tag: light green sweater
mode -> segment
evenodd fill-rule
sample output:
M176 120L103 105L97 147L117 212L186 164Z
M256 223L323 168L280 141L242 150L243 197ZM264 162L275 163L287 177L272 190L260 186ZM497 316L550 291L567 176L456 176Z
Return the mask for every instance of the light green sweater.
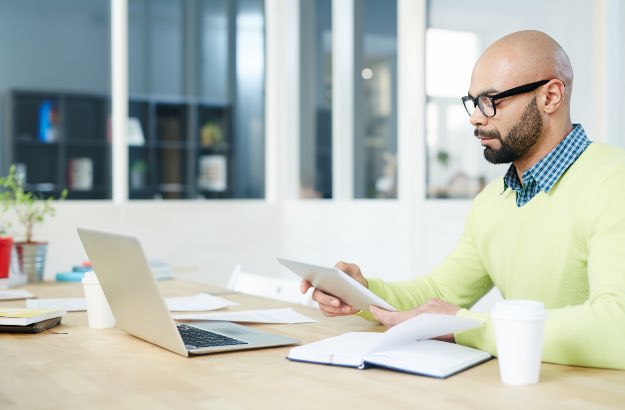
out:
M515 203L515 192L509 189L503 193L503 180L499 179L488 185L475 199L466 221L464 232L452 253L428 275L404 282L387 283L378 279L369 279L369 288L401 310L411 309L434 297L461 306L458 316L479 318L487 323L484 327L456 334L456 342L496 354L493 329L488 314L473 312L466 310L495 285L506 299L530 299L542 301L548 310L542 361L572 365L625 369L625 151L593 142L548 193L541 192L520 209Z

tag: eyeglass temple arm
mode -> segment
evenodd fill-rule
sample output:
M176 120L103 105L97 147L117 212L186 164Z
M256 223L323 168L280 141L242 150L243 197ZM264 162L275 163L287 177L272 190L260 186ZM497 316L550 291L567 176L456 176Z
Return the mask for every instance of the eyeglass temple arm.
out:
M495 95L490 98L493 99L499 99L514 95L520 94L526 92L532 91L537 88L547 83L552 80L542 80L536 82L524 85L507 90L501 93Z

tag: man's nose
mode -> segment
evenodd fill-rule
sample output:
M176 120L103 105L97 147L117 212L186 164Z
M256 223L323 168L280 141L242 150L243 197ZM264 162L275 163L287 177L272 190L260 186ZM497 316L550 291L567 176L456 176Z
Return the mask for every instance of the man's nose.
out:
M485 116L478 107L475 107L475 109L470 117L470 122L472 126L476 127L479 125L485 125L488 121L488 117Z

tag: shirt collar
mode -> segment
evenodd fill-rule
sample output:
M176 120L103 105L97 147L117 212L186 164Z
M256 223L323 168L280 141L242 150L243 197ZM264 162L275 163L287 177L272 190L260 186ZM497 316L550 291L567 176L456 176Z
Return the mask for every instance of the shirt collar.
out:
M581 124L574 124L573 130L551 151L537 163L532 167L524 172L522 178L523 184L519 181L515 166L512 163L504 176L504 192L509 188L519 192L529 182L534 180L541 190L547 192L551 189L568 168L583 152L591 142L588 138Z

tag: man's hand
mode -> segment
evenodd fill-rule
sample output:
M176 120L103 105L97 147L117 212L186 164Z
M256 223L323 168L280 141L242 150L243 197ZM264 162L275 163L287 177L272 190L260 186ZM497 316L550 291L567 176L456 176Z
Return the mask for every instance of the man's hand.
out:
M371 306L370 310L376 320L388 327L391 327L411 318L424 313L432 313L454 315L461 309L457 306L443 301L439 299L434 298L429 300L424 304L412 310L400 312L391 312L375 306ZM436 339L448 342L455 342L453 334L449 334L435 338Z
M346 304L339 299L318 289L315 289L312 296L312 299L319 303L319 308L324 315L330 317L341 316L355 314L361 310ZM368 288L368 284L357 265L344 262L337 262L334 267L344 272L363 285ZM307 281L302 279L300 286L301 293L305 293L313 286Z

